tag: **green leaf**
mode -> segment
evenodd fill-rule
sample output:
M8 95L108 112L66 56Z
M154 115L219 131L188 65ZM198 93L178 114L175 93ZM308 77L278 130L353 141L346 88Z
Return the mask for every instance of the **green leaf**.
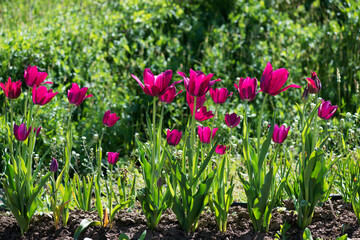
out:
M93 226L99 226L101 225L100 221L94 221L86 219L83 219L80 224L78 228L76 230L74 234L74 240L77 240L82 232L88 228L88 227Z
M313 240L311 233L311 231L307 228L305 228L303 235L303 240Z
M130 240L130 239L125 233L121 233L119 237L119 240Z

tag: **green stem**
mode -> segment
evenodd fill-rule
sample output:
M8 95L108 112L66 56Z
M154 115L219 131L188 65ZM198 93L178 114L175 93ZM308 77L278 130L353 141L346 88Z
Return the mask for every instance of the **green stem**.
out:
M215 112L214 115L212 123L211 131L214 129L215 121L217 117L218 109L219 104L216 104ZM212 146L213 138L211 136L210 141L210 149Z
M263 100L260 113L259 118L259 120L257 128L257 138L258 156L260 156L260 144L261 132L262 118L263 114L266 101L268 94L265 94L265 96Z
M191 129L190 142L189 157L188 161L189 161L190 182L192 182L194 176L193 161L193 151L192 147L194 146L195 134L195 117L197 101L197 97L195 95L194 100L194 102L192 118L191 123Z
M151 166L152 174L151 179L152 179L151 183L154 183L155 175L156 165L155 157L156 159L156 149L157 145L156 140L156 99L154 96L153 101L153 129L152 133L153 141L153 148L151 162ZM153 184L152 185L153 187Z
M14 154L13 139L14 122L13 121L14 116L12 115L14 115L13 108L13 99L11 99L10 102L10 130L9 139L10 145L11 157L13 161L13 164L15 164Z
M109 216L110 222L110 228L112 228L112 217L111 219L112 211L112 199L113 191L112 176L113 165L111 163L110 166L110 182L109 180L110 188L109 204L109 214L110 218Z
M31 90L29 87L26 97L25 101L25 105L24 118L26 122L27 116L27 111L29 99L29 95L31 95Z

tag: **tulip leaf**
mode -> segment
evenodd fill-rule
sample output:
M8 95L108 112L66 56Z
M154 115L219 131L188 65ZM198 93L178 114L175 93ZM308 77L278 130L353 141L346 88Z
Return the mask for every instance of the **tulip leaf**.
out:
M83 219L80 224L78 228L76 230L74 234L74 240L77 240L83 231L85 231L88 227L93 226L99 226L101 225L100 221L94 221L86 219Z

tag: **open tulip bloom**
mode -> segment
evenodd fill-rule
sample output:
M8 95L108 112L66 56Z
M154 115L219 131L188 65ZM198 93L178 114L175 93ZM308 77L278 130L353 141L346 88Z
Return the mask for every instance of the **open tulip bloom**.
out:
M0 83L0 86L3 90L6 97L10 99L16 99L20 96L21 92L21 84L22 84L20 80L15 82L12 82L10 76L5 84L4 83Z
M239 82L237 86L236 82L234 85L236 89L237 89L241 100L243 100L252 101L255 97L257 93L257 80L258 79L254 78L247 77L246 79L242 78L239 79Z
M193 114L195 97L191 95L188 93L187 92L186 99L186 100L190 109L190 112L192 116ZM196 111L201 108L204 104L206 100L205 95L202 95L204 96L198 97L196 99Z
M207 111L207 107L205 106L201 107L195 114L195 119L199 121L204 121L210 119L214 117L214 113L213 115L212 111Z
M72 86L70 90L68 90L68 99L70 104L75 104L73 105L79 106L85 99L94 96L92 95L86 95L88 88L86 87L80 89L78 85L79 84L73 83L72 82Z
M105 112L103 119L103 124L108 127L111 127L116 124L116 122L121 118L117 116L116 113L112 113L112 115L109 109L108 111Z
M33 66L29 65L27 69L25 69L24 73L24 77L26 85L31 88L35 86L39 86L43 84L44 81L47 77L49 75L45 72L39 72L37 68L37 66ZM52 82L45 82L44 84L52 84Z
M227 149L227 146L223 145L217 145L216 149L215 150L216 153L220 155L226 154L225 153Z
M335 113L338 108L338 106L336 105L332 106L330 101L326 101L322 100L322 102L319 107L318 110L318 116L323 119L326 120L330 119Z
M52 89L48 90L47 89L45 86L41 86L37 88L38 87L34 86L32 91L32 95L33 103L36 105L40 105L42 106L50 102L58 93L58 92L55 93L54 94Z
M231 113L233 114L226 113L225 117L225 121L226 125L230 128L233 128L237 126L238 125L239 125L241 118L241 116L237 116L236 113Z
M213 98L214 103L219 104L224 104L228 97L230 97L233 93L232 91L229 95L227 88L222 88L216 89L210 88L210 93L212 100Z

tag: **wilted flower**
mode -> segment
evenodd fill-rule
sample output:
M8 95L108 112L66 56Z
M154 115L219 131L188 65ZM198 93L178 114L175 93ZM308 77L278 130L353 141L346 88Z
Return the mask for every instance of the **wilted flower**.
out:
M159 100L163 102L168 103L168 104L172 102L176 96L182 92L182 90L181 90L178 92L176 92L176 88L175 86L171 88L168 88L167 92L166 90L165 93L163 95L159 96Z
M50 171L52 172L56 172L58 169L58 164L57 160L53 157L50 167Z
M318 110L318 116L323 119L326 120L330 119L335 113L338 108L338 106L336 105L332 106L330 101L326 101L322 100L322 102L319 107Z
M184 85L186 89L187 92L191 95L196 97L200 97L206 94L210 89L217 81L222 81L219 79L211 81L210 81L213 75L214 74L210 74L206 75L203 72L199 71L195 71L191 69L190 70L190 78L186 77L185 73L181 72L176 72L183 77L184 81Z
M108 162L113 165L115 165L118 161L119 157L119 153L115 152L109 152L108 155Z
M273 134L272 139L275 143L279 143L280 144L284 142L287 137L290 127L290 126L287 128L285 128L285 125L282 125L280 128L276 123L275 125Z
M33 127L29 127L28 131L27 128L25 124L23 123L19 126L15 124L14 125L14 134L15 138L19 141L25 141L28 137L31 131L31 128Z
M215 150L216 153L220 155L226 154L225 153L227 149L228 148L224 145L217 145L216 149Z
M112 115L109 109L108 111L106 111L103 117L103 124L108 127L111 127L116 124L116 122L121 118L117 116L116 113L112 113Z
M239 85L238 85L235 83L234 85L236 89L237 89L241 100L245 100L252 101L255 97L257 93L257 80L258 79L254 78L247 77L246 79L242 78L239 79Z
M237 116L236 113L234 113L230 114L226 113L225 118L225 122L228 127L233 128L237 126L240 122L241 118L241 116Z
M4 92L6 97L10 99L16 99L20 96L21 92L21 84L22 84L20 80L16 82L11 82L11 78L9 77L7 82L4 84L5 83L0 83L0 87L2 88Z
M318 93L321 89L322 85L320 80L315 72L312 72L311 74L311 78L306 78L306 79L308 83L304 90L302 98L305 99L309 98L308 97L308 94L314 94Z
M94 96L92 95L86 95L88 88L86 87L80 89L78 85L79 84L73 83L72 82L72 86L70 90L68 90L68 99L70 104L75 104L73 105L79 106L85 99Z
M274 71L270 62L268 62L267 65L264 70L261 79L260 87L262 92L266 93L273 96L277 95L281 92L285 91L289 88L300 88L302 87L294 84L288 86L284 88L282 88L285 83L288 79L289 73L286 69L282 68Z
M195 114L195 119L199 121L204 121L212 118L215 115L211 112L213 111L207 111L207 107L205 106L201 107Z
M214 138L216 133L218 129L219 128L215 128L211 131L212 130L208 127L198 126L198 132L199 138L202 143L210 143L211 139L213 139Z
M189 106L191 115L193 115L194 101L195 97L191 95L187 92L186 99ZM206 100L205 95L204 95L200 97L197 97L196 100L196 111L201 108L204 104Z
M174 129L170 131L168 128L167 133L167 143L172 146L176 146L180 141L182 137L182 132L177 130L178 129Z
M37 105L41 105L42 106L50 102L58 93L58 92L55 93L54 94L52 89L48 90L47 89L45 86L41 86L37 88L36 89L36 84L32 90L32 95L33 103Z
M32 66L30 64L26 70L25 68L24 75L25 82L28 87L40 86L44 81L48 75L46 72L38 72L37 66ZM43 84L52 84L52 82L46 82Z
M215 89L210 88L210 93L212 100L213 98L214 103L219 104L224 104L228 97L230 97L233 93L232 91L229 95L227 88L223 88Z

